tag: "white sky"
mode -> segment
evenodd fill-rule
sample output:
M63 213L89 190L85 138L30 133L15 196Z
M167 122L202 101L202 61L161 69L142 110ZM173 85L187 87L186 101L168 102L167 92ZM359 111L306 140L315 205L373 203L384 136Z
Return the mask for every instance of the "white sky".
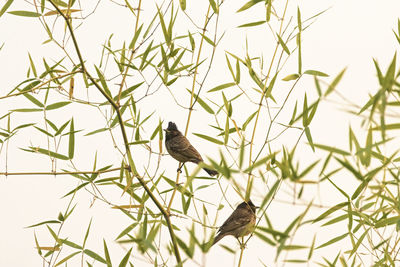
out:
M304 19L330 7L302 36L304 69L314 69L322 71L330 75L329 81L346 66L348 70L338 88L341 93L361 106L378 87L372 58L376 58L383 70L387 68L398 46L392 30L397 28L400 5L400 1L334 1L307 0L303 1L290 1L288 13L296 20L295 13L298 4ZM0 179L0 209L2 216L0 227L0 266L40 266L41 260L35 249L33 230L24 227L46 220L55 219L60 211L64 211L69 199L60 198L79 184L78 180L67 176L13 176L5 178L3 175ZM42 44L48 38L37 19L14 16L6 13L0 19L0 44L6 43L0 53L0 96L4 95L25 78L29 64L28 51L39 67L44 56L48 62L61 58L62 52L52 45ZM62 236L81 244L88 222L93 218L92 228L87 247L97 252L103 252L102 238L107 241L114 264L118 264L126 252L114 240L121 230L131 223L126 216L121 216L119 212L98 201L91 207L91 195L82 191L74 203L78 203L75 214L65 226ZM203 92L219 84L230 82L223 50L229 50L241 56L245 56L245 39L247 35L253 57L262 54L268 59L275 44L255 30L239 29L234 27L244 23L263 19L263 14L256 7L239 14L231 14L246 1L227 1L221 8L220 31L225 30L226 34L218 49L215 64ZM101 1L96 13L87 19L77 33L81 48L91 70L93 63L98 63L101 51L101 44L114 32L113 45L117 49L123 40L131 41L133 22L128 13L109 1ZM118 168L119 154L114 151L108 136L105 145L104 135L95 135L89 138L83 138L83 134L104 126L104 120L99 113L81 105L75 105L73 109L67 107L49 114L59 125L74 116L75 129L85 129L84 133L77 135L76 164L80 170L91 170L95 155L98 151L98 166L113 164ZM311 126L314 142L347 148L348 125L356 120L345 113L337 110L340 106L324 102ZM30 154L17 149L43 143L43 138L34 129L12 139L8 153L8 171L50 171L49 159ZM157 94L159 98L143 102L145 112L156 111L155 122L160 118L166 121L175 120L182 131L188 113L175 105L169 93L164 89ZM262 243L254 237L249 243L244 255L243 266L262 266L260 260L270 266L274 265L275 249ZM189 131L189 138L206 156L218 152L214 145L195 137L192 133L204 132L209 122L204 112L195 112ZM278 231L283 230L304 207L272 203L268 213ZM219 247L214 247L207 256L207 266L218 266L217 262L225 262L227 266L234 266L232 255ZM14 107L32 107L26 99L19 97L0 101L0 117ZM315 96L315 90L311 79L300 82L296 95L301 104L304 91ZM35 229L41 246L51 246L52 240L44 226ZM201 197L214 196L207 201L219 203L221 196L219 189L215 187L199 193ZM15 125L40 120L42 113L15 117ZM127 197L119 198L121 192L115 192L109 187L103 191L118 204L128 204ZM203 21L203 13L195 13L198 7L188 0L188 11L200 25ZM296 56L289 60L282 77L296 72ZM176 163L169 158L163 157L163 166L174 166L167 171L168 177L174 177ZM338 194L326 185L326 200L340 202ZM232 210L227 205L218 215L217 225L221 224ZM357 184L353 180L337 181L352 192ZM8 11L27 9L27 4L17 0ZM315 253L331 258L339 251L326 249ZM5 170L5 147L0 153L0 172ZM220 242L235 248L234 239L229 237ZM304 229L296 240L313 238ZM241 201L232 191L230 204L236 205ZM263 192L256 189L254 202L260 202ZM247 106L242 106L233 111L240 117L242 111L247 111ZM146 266L140 260L132 259L136 266ZM338 235L346 230L329 228ZM283 95L288 85L280 82L281 86ZM308 255L305 250L291 255ZM289 114L282 114L283 118L290 117L292 109L288 109ZM154 127L150 126L146 134L150 135ZM304 153L310 153L310 149L304 145ZM190 223L177 219L174 223ZM320 158L318 154L309 157ZM0 127L6 126L2 120ZM318 215L323 210L315 210ZM175 203L180 205L179 197ZM282 10L278 2L277 9ZM178 26L186 29L184 24ZM306 164L313 160L307 159Z

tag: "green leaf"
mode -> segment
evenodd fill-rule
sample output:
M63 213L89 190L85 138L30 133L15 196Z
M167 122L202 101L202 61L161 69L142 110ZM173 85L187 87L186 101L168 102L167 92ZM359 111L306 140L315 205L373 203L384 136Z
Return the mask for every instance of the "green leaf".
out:
M32 71L35 77L39 76L37 74L36 68L32 59L30 53L28 53L30 64Z
M365 188L371 180L372 179L372 175L370 178L364 180L357 188L353 194L351 198L352 200L356 199L359 195Z
M380 220L376 222L375 227L376 228L384 227L385 226L395 224L399 222L400 220L400 216L396 216L392 217L386 218Z
M285 43L279 35L278 33L277 35L279 44L280 44L285 52L289 55L290 55L290 53L289 49Z
M272 199L280 185L282 180L280 179L278 180L277 180L268 192L267 194L264 198L260 207L262 209L264 209L265 205L267 205L269 203L270 199Z
M74 153L75 140L74 121L72 117L70 125L69 140L69 149L68 153L69 159L73 159Z
M348 234L349 233L346 233L340 236L338 236L330 240L325 243L322 244L315 249L317 249L327 246L328 246L341 240L345 238Z
M224 143L221 141L212 137L205 135L197 133L195 133L193 134L208 141L215 143L219 145L223 145Z
M248 9L254 5L260 2L264 2L266 0L250 0L250 1L244 4L237 12L241 12Z
M92 220L91 218L89 225L88 225L86 233L83 241L83 245L81 246L85 247L86 242L89 235L90 230L92 221Z
M215 113L209 105L200 98L201 97L196 96L197 98L198 103L202 106L204 110L211 114L215 114Z
M102 88L107 95L111 97L112 96L107 84L106 80L105 80L104 76L100 70L95 64L94 66L95 68L101 84L102 86Z
M111 259L110 256L109 251L106 244L106 241L103 239L104 252L107 264L107 267L112 267Z
M349 257L351 257L357 250L361 244L366 235L369 231L371 229L367 229L359 238L356 244L353 248L351 252Z
M58 266L66 262L70 259L76 255L81 253L81 251L77 251L67 256L55 264L54 267Z
M52 134L46 131L45 130L38 127L34 126L34 128L51 137L54 137Z
M209 38L205 35L201 33L200 34L204 39L204 40L212 46L215 47L215 43Z
M48 110L52 110L60 108L65 106L71 104L71 102L59 102L46 106L45 110L46 108L47 112Z
M186 0L179 0L180 6L183 11L185 11L186 7Z
M83 249L83 247L73 242L69 241L65 239L60 239L60 241L61 243L71 247L74 248L81 250Z
M171 42L171 36L169 36L165 23L164 18L159 8L157 7L161 26L164 37L168 46L170 46Z
M237 60L236 63L236 77L234 78L237 85L238 84L240 83L240 69L239 60Z
M322 220L328 216L329 215L338 210L339 210L344 207L348 205L348 203L347 201L338 204L332 207L325 212L320 215L320 216L313 220L313 223L315 223Z
M315 150L311 134L309 127L308 126L304 128L305 132L305 133L308 141L313 151L315 152Z
M211 6L214 12L214 13L218 14L219 12L219 7L214 0L209 0Z
M191 33L189 31L188 33L189 39L191 46L191 51L194 52L195 46L195 42L193 37Z
M107 264L106 260L96 253L88 249L86 249L82 251L84 252L84 253L90 257L102 263Z
M0 18L10 6L13 2L13 0L8 0L4 5L0 11Z
M314 70L308 70L303 73L305 74L317 76L328 77L330 76L322 72Z
M384 128L386 130L395 130L400 129L400 123L395 123L393 124L385 124L383 128L382 126L373 127L372 130L376 131L380 131Z
M42 15L39 13L27 11L10 11L6 13L8 13L14 15L28 17L39 17Z
M57 158L63 160L69 160L69 157L66 156L49 150L40 148L30 147L30 149L33 150L29 152L36 152L52 157Z
M62 222L55 220L48 220L50 221L46 221L42 222L32 225L26 227L26 228L30 228L46 224L59 224Z
M132 248L126 253L126 254L122 260L121 261L119 265L119 267L125 267L127 264L129 260L129 258L131 254Z
M333 147L325 145L318 144L314 144L314 146L320 149L328 151L332 153L340 154L346 156L350 156L351 154L349 152Z
M208 91L209 92L213 92L221 90L226 88L231 87L237 84L235 83L231 82L233 83L228 83L222 84L213 88Z
M95 134L109 130L109 128L100 128L102 129L98 129L93 131L86 134L84 135L87 136Z
M251 27L252 27L264 24L267 22L263 20L262 21L258 21L250 23L243 24L239 26L238 27L238 28Z
M287 76L282 79L284 81L289 81L297 79L300 77L299 74L291 74Z
M336 157L334 158L344 167L352 173L353 173L355 177L361 181L364 181L364 176L358 171L346 160L342 160Z
M309 125L307 118L308 120L308 107L307 98L307 94L305 93L303 104L302 122L302 124L305 128L306 127Z
M343 76L346 70L346 68L345 68L337 75L329 86L326 92L325 91L325 96L329 95L330 93L334 91L338 83L339 83Z
M23 108L19 109L15 109L10 111L17 112L36 112L43 111L43 109L29 108Z
M135 47L136 42L139 36L143 26L143 23L135 33L133 38L129 46L129 49L134 49Z
M229 137L229 118L227 115L226 121L224 135L224 144L226 145L228 143Z

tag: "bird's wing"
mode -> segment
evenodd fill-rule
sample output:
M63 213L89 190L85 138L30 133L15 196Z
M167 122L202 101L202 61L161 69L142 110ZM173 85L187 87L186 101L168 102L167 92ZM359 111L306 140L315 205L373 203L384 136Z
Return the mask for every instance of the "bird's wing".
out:
M229 232L246 225L251 222L252 217L250 211L246 209L236 209L231 215L223 224L219 229L219 232L223 234L224 233Z
M183 156L189 159L191 159L187 161L192 161L196 163L203 161L201 156L197 150L193 147L185 136L181 135L176 137L172 139L169 145L171 149L175 151L180 153Z
M170 148L174 150L175 151L181 152L182 151L187 150L189 146L191 146L190 142L189 142L185 136L181 135L180 135L171 139L168 144Z

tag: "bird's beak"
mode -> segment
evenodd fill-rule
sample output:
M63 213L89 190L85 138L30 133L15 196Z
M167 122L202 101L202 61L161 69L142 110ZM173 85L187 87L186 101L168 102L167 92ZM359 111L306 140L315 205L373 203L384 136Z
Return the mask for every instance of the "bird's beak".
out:
M162 129L166 132L168 132L168 129Z

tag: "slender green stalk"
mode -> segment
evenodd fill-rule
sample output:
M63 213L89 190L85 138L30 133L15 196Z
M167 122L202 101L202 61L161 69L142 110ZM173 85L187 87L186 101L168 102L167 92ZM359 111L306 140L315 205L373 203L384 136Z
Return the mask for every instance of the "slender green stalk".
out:
M82 174L99 174L116 171L118 171L122 168L112 168L114 169L110 169L101 171L77 171L67 172L69 171L63 172L0 172L0 175L8 176L27 175L63 175Z
M85 67L84 62L70 21L60 9L54 4L53 0L48 0L54 7L57 11L64 19L66 23L75 47L83 71L88 77L95 86L111 105L114 109L117 115L125 147L129 165L131 166L131 171L138 180L146 192L163 215L166 221L167 226L169 231L175 255L178 265L181 265L182 263L175 234L174 233L169 216L165 209L152 192L147 186L145 181L140 177L136 169L130 149L128 140L121 113L118 104L114 102L111 96L106 93L97 82L89 73Z
M117 103L121 102L120 101L120 98L125 81L128 73L129 67L133 59L133 57L135 53L135 47L132 47L131 54L129 59L129 63L128 63L124 73L122 77L122 81L121 82L119 91L118 95L118 99ZM136 15L135 31L135 35L136 33L138 28L140 11L141 9L141 0L139 0L137 16ZM127 4L127 1L126 2Z
M275 58L279 47L279 43L277 43L275 49L266 77L262 94L259 103L259 105L256 116L253 130L250 143L249 162L249 166L251 166L252 162L252 153L255 135L259 117L262 105L261 105L264 98L267 86L268 79L270 75ZM285 6L283 15L281 21L281 23L279 31L279 35L281 34L286 13L288 4L288 0L287 0ZM252 174L250 171L248 178L246 189L246 193L250 188L252 176Z
M209 5L203 29L203 34L201 39L198 53L196 61L196 67L194 71L193 81L192 83L191 94L188 117L184 135L187 136L191 115L191 114L193 110L194 92L196 83L197 71L200 60L200 57L201 53L203 44L205 32L206 32L206 27L208 23L208 18L211 7L211 5ZM171 206L176 193L177 187L174 187L170 201L168 205L167 211L169 214ZM175 184L179 184L179 180L180 172L177 172L177 177L175 183ZM180 168L181 164L179 164Z

